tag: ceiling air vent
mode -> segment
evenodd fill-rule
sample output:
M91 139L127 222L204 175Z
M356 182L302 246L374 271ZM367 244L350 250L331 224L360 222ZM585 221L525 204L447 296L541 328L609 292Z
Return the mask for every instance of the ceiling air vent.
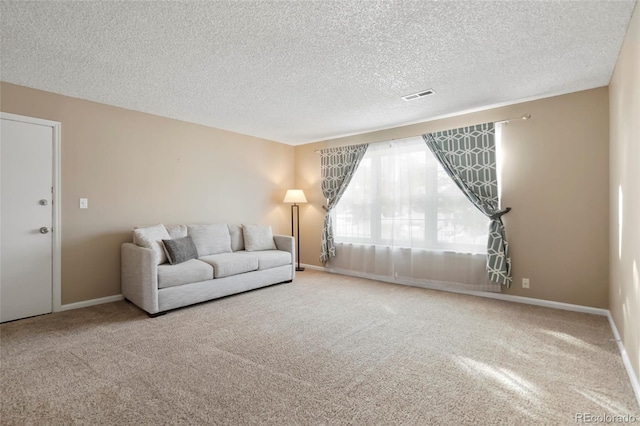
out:
M409 101L417 99L434 94L436 92L432 89L428 89L423 91L408 95L402 97L405 101Z

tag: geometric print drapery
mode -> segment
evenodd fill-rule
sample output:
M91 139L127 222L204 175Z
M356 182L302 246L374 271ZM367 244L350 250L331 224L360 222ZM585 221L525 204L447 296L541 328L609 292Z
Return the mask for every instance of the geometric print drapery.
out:
M501 216L511 209L500 211L497 182L495 139L495 130L493 122L477 125L422 135L429 148L448 174L471 202L484 214L491 219L487 245L487 272L491 281L510 287L512 282L511 269L511 261L503 222Z
M321 255L320 261L325 264L330 258L335 257L335 246L333 232L333 225L331 215L331 210L336 206L349 184L359 164L367 150L368 144L362 144L349 146L324 149L320 151L321 159L321 184L323 195L327 201L322 237Z

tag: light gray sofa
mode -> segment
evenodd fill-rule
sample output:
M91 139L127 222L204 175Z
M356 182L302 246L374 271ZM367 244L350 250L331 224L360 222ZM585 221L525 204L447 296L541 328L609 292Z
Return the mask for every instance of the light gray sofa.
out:
M272 235L270 227L227 225L176 225L172 226L157 225L134 229L134 243L123 243L121 249L122 293L125 299L133 303L153 317L174 309L254 289L274 284L292 281L295 275L295 259L294 240L292 236ZM197 249L197 258L174 264L167 263L167 252L162 240L181 239L189 236Z

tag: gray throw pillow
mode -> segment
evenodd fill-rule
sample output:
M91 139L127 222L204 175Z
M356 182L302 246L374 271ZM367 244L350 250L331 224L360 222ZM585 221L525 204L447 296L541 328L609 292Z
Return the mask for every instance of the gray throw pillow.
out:
M170 264L172 265L184 262L188 260L195 259L198 257L197 249L191 237L185 237L183 238L162 240L167 258Z

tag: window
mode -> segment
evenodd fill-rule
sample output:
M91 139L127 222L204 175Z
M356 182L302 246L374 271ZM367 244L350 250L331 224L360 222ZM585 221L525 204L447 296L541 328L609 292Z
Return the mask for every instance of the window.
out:
M420 136L397 141L370 145L351 182L334 211L335 237L337 242L363 243L473 253L486 253L486 248L489 220L473 206L441 167Z

